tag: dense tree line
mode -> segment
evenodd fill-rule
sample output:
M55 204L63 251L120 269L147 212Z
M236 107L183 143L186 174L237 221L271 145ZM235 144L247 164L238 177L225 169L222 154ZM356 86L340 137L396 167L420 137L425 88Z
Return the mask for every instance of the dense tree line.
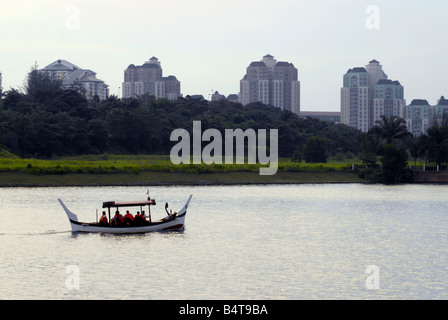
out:
M114 95L103 101L96 99L86 100L80 90L61 90L56 83L31 71L24 92L13 89L4 92L0 104L0 146L21 157L45 158L74 155L108 153L131 154L168 154L175 143L170 141L170 134L174 129L181 128L188 130L192 135L192 125L194 120L201 120L202 131L211 128L219 129L224 136L224 129L278 129L279 156L312 162L325 162L328 156L339 154L357 155L358 151L357 138L360 132L347 126L308 118L301 118L291 112L259 103L255 103L244 106L224 100L212 102L187 97L172 101L147 95L136 99L119 99Z
M410 180L408 162L410 157L414 158L414 162L435 163L442 168L448 163L448 116L444 117L440 123L436 122L426 133L415 137L407 131L404 120L397 117L383 117L368 133L362 133L350 127L310 118L302 118L293 113L259 103L253 103L246 106L224 100L211 102L186 97L173 101L146 95L136 99L119 99L114 95L103 101L98 99L86 100L80 87L74 86L72 90L60 90L60 81L54 81L32 70L29 74L23 92L15 89L3 92L0 101L0 147L24 158L31 157L44 159L52 157L105 153L126 154L169 154L175 142L170 141L171 131L180 128L188 130L192 136L193 121L201 121L202 132L210 128L219 129L224 137L224 129L278 129L278 155L295 161L326 162L329 157L339 158L358 157L365 165L359 174L369 180L393 183Z

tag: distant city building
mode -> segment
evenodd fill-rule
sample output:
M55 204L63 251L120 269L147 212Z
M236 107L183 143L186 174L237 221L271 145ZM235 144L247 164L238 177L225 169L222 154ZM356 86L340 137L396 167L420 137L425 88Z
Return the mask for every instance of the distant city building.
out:
M427 100L419 99L414 99L411 104L406 107L406 124L409 132L410 132L415 136L425 133L430 126L430 124L433 114L433 108L429 104Z
M211 101L217 101L224 100L227 98L223 95L219 94L218 90L217 92L216 90L214 94L212 94L211 99Z
M236 94L230 94L227 96L227 100L231 102L237 103L239 102L238 95Z
M369 129L369 76L365 68L357 67L358 68L349 69L343 78L343 87L341 90L341 122L347 125L365 132Z
M394 81L386 79L380 79L375 86L375 92L373 102L373 122L375 125L375 122L381 120L381 115L388 117L393 116L397 116L401 118L405 118L405 113L406 103L404 97L404 88L398 81Z
M0 71L0 97L1 99L2 87L2 74Z
M369 63L365 68L368 74L369 80L368 84L369 88L369 115L368 124L369 128L373 127L375 123L374 112L374 102L376 90L376 86L379 81L382 80L388 79L388 77L383 70L381 64L377 60L373 59Z
M211 101L217 101L226 100L230 102L238 103L239 101L238 95L236 94L229 94L226 98L226 96L221 94L217 91L215 91L215 93L211 95Z
M100 100L105 100L108 96L108 85L103 81L97 78L96 77L96 73L88 69L83 69L65 60L59 59L44 68L36 71L48 74L52 80L62 80L61 89L72 89L81 87L87 99L90 99L96 96L98 96Z
M373 126L377 120L380 120L382 115L389 116L393 115L401 117L405 117L405 110L404 89L398 81L388 80L380 64L377 60L371 60L367 66L349 69L343 77L343 86L341 89L341 122L360 130L366 132Z
M141 66L136 66L132 63L124 72L124 81L122 85L122 98L134 98L146 94L153 95L157 98L164 98L174 100L182 96L180 89L180 81L175 76L171 75L163 78L161 65L159 61L156 57L152 57Z
M433 112L434 118L431 124L431 125L435 124L442 125L443 121L447 121L448 119L444 119L444 117L448 117L448 99L445 99L443 95L438 101L437 105L433 107Z
M306 117L315 118L324 121L326 121L334 123L340 123L341 121L341 112L332 112L312 111L301 111L300 114L301 117Z
M189 95L190 99L198 100L201 101L205 101L205 99L203 95L199 94L194 94L196 95Z
M240 82L240 88L239 101L244 105L254 102L259 102L281 108L283 110L289 110L297 114L300 114L300 83L298 80L298 71L292 63L277 61L274 57L268 54L264 56L262 60L253 62L248 66L246 74Z

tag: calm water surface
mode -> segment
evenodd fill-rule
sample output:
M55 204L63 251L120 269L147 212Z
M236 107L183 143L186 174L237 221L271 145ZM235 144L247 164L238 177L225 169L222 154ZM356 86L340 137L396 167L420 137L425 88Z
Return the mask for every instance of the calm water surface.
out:
M180 210L189 195L193 194L184 232L154 233L144 235L118 236L95 234L71 234L68 221L56 198L62 198L68 207L83 221L94 221L96 209L100 210L103 200L138 200L146 198L146 187L67 188L0 188L0 299L448 299L448 243L447 186L410 185L393 187L350 184L332 185L181 187L150 187L150 194L159 203L153 210L153 217L162 217L166 200L173 210ZM79 287L71 280L79 278Z

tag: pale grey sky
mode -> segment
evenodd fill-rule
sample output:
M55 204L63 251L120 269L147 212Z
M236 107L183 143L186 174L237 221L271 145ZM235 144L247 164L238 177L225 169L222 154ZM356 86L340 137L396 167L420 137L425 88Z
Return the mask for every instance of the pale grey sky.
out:
M301 109L305 111L339 111L342 76L349 68L366 65L372 59L379 60L390 79L400 81L405 88L405 97L408 104L413 99L426 99L434 105L442 94L448 97L448 81L445 75L448 68L448 23L447 19L448 5L447 0L368 0L154 0L0 0L0 71L3 75L3 90L21 87L27 73L37 60L38 67L43 67L58 59L65 59L83 68L91 69L110 86L110 94L117 94L123 80L123 72L129 64L142 64L154 55L160 60L165 75L175 75L181 82L182 94L202 94L206 99L213 90L225 95L239 92L239 82L250 62L259 60L268 52L278 60L291 62L298 68L301 85ZM371 5L375 10L367 10Z

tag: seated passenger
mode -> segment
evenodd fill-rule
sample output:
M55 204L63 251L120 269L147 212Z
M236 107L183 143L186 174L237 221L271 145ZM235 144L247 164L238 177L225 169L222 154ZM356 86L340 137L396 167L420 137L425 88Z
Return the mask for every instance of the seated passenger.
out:
M126 224L131 225L134 223L134 219L133 215L129 213L129 210L127 210L125 216L124 215L124 220Z
M135 225L142 225L144 221L141 215L140 216L140 212L137 212L134 218L134 221Z
M120 226L124 224L124 220L123 216L118 212L120 211L116 211L114 218L111 219L112 225L116 226Z
M104 210L103 212L99 222L102 225L106 225L108 224L108 220L106 216L106 212Z

